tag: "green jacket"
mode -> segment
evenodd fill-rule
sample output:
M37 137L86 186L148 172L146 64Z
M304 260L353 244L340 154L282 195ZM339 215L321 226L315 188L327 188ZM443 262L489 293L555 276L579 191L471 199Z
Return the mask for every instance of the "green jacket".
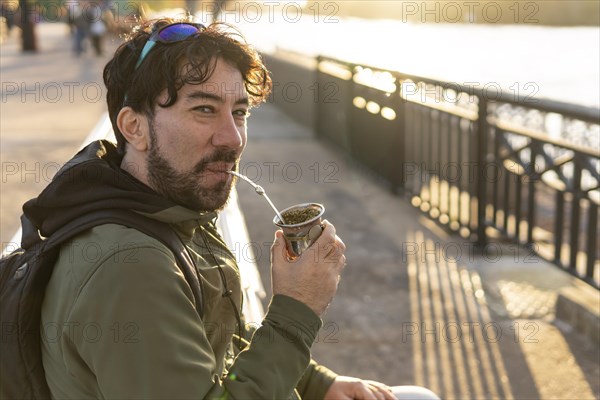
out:
M93 228L62 247L43 301L41 326L43 362L47 380L54 398L185 399L249 399L322 398L336 374L310 360L310 350L322 322L306 305L286 296L274 296L261 326L254 332L246 332L249 342L241 352L233 345L241 342L233 336L238 332L236 313L241 311L241 290L239 273L235 259L214 227L215 213L200 214L168 202L119 168L114 146L106 142L96 142L80 152L39 196L26 204L24 211L44 236L50 234L68 218L103 207L131 209L172 225L183 239L195 260L202 283L204 314L201 320L194 307L194 297L170 250L156 239L124 226L109 224ZM222 294L227 290L231 291L230 299Z

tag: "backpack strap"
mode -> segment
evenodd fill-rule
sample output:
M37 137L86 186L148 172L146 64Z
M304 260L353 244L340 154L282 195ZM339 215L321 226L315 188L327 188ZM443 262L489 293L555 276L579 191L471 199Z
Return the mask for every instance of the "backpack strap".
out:
M139 231L158 240L170 249L176 259L177 263L190 287L194 297L196 310L202 320L203 316L202 282L198 274L196 266L185 245L178 235L168 224L145 217L132 211L107 209L88 213L70 222L52 234L44 243L44 251L60 245L81 233L94 227L105 224L119 224Z

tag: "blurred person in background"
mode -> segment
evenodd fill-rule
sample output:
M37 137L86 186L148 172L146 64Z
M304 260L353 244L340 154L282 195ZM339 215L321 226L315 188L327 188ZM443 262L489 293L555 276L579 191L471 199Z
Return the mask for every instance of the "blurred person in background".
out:
M85 52L85 40L89 35L90 23L90 19L85 12L85 8L89 2L86 1L81 1L73 4L69 9L70 13L69 18L72 22L74 34L73 38L74 42L74 46L73 48L75 55L79 57L83 53Z

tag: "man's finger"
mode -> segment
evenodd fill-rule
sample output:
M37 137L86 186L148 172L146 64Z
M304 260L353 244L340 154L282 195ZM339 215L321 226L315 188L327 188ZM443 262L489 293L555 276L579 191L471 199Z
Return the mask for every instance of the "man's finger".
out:
M343 256L344 252L344 249L334 243L334 244L330 245L326 254L325 257L326 260L336 261Z
M315 242L319 247L323 246L323 247L327 246L326 242L334 241L336 237L336 231L334 226L327 220L322 220L322 224L324 227L323 231L320 235Z
M335 238L336 242L340 247L341 249L345 251L346 250L346 246L345 244L340 237L336 235Z
M273 261L278 260L285 260L287 256L286 244L284 239L283 230L277 230L275 233L275 238L272 246L271 247L271 258Z
M358 387L354 388L352 398L356 400L356 399L361 400L381 400L376 397L376 396L369 388L364 385L361 385L357 384Z
M387 400L398 400L396 396L393 393L391 389L386 385L379 382L373 381L367 381L368 385L370 386L372 390L376 391L382 395L382 399Z

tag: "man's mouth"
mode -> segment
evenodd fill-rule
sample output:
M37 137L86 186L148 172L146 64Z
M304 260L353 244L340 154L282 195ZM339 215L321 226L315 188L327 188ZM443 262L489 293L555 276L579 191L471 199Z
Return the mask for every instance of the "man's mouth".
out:
M227 174L229 170L230 171L235 169L235 163L230 163L216 162L214 163L210 163L206 168L207 171L213 173L220 173Z

